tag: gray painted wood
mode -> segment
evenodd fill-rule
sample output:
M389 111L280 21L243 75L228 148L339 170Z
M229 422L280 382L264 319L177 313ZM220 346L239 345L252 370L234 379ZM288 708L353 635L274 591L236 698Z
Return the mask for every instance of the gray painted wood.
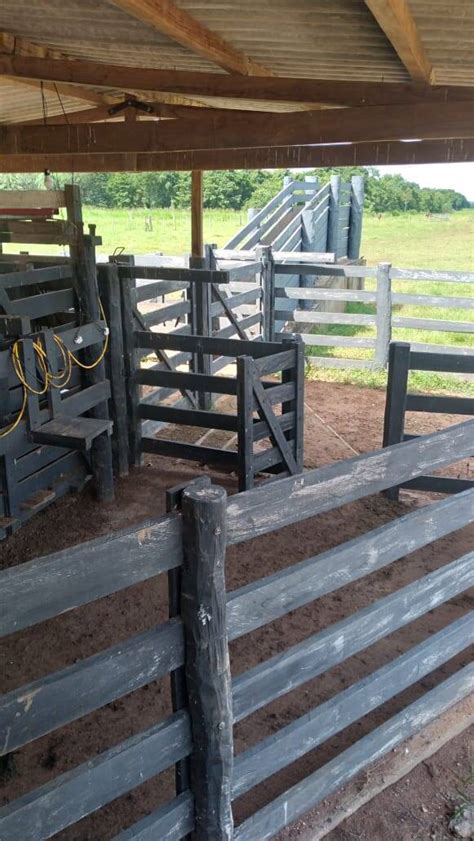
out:
M159 574L182 563L181 523L177 517L165 517L154 521L146 521L137 529L120 532L66 549L5 570L0 575L0 635L4 635L15 632Z
M424 727L445 711L470 694L474 688L474 665L464 668L394 716L299 783L288 790L241 824L235 831L234 838L238 841L265 841L275 836L277 832L307 812L369 765L379 759L406 739Z
M160 297L162 297L173 292L187 290L189 287L189 283L184 282L162 281L158 281L144 284L137 286L136 302L139 303Z
M229 283L230 279L230 275L228 271L215 270L192 266L188 268L172 266L143 266L120 266L120 276L124 279L140 279L149 280L185 282L190 282L202 284L213 284L211 283L224 284ZM122 254L119 259L122 260Z
M239 355L246 354L256 358L266 356L280 349L274 343L234 340L198 335L180 335L157 332L152 332L135 331L135 346L142 349L159 348L176 351L195 352L196 348L204 353L227 356L234 359Z
M359 258L362 232L362 225L365 191L364 176L360 175L355 175L351 177L351 198L350 225L348 242L347 255L349 259L355 259Z
M397 327L415 329L454 332L467 333L469 334L474 333L474 322L467 322L439 319L393 316L392 321L392 326Z
M445 309L453 308L466 309L470 310L474 309L474 298L450 296L420 295L403 293L392 293L392 300L393 304L398 304L405 305L409 304L425 306L443 307Z
M271 404L260 381L258 372L256 371L252 360L251 367L252 375L251 379L253 391L257 404L257 410L262 421L266 422L269 428L271 440L280 451L282 461L286 466L290 474L296 474L300 472L300 468L295 459L281 426L279 421L273 412Z
M182 665L184 658L182 627L180 621L175 619L141 635L136 636L62 670L51 674L2 696L0 703L0 754L5 754L90 712L163 676Z
M330 179L329 221L328 221L327 244L327 251L336 253L336 258L342 256L339 247L338 237L339 215L341 200L340 194L341 182L340 176L336 175L332 175Z
M474 521L474 491L468 490L453 499L447 499L428 505L343 544L243 587L229 594L227 610L228 632L231 640L250 632L320 597L382 568L404 556L469 524Z
M456 354L447 354L444 347L442 349L438 348L436 352L417 352L412 350L414 346L412 343L410 355L410 370L439 371L448 373L469 373L474 374L474 352L471 347L469 356L462 353Z
M350 725L424 677L472 644L474 624L474 610L449 625L444 629L338 694L319 706L240 754L235 760L233 798L238 797L265 779L298 759Z
M265 705L340 663L401 627L474 585L474 551L355 613L348 618L334 624L284 652L273 657L236 678L233 685L234 720L238 721Z
M301 333L301 337L304 343L311 346L325 346L348 347L373 348L375 347L375 340L371 338L339 336L318 334L309 334Z
M253 373L253 362L251 357L242 355L237 358L237 410L238 432L237 446L239 465L238 471L239 491L245 491L253 487L255 475L253 429L253 418L254 398L252 385Z
M232 698L229 653L226 626L226 600L224 567L226 539L226 494L223 488L212 486L208 488L187 488L182 495L183 529L183 557L181 595L181 613L185 636L185 671L193 740L193 747L190 760L191 784L195 800L196 821L195 830L196 841L231 841L233 834L233 821L231 805L231 793L233 762Z
M422 280L461 283L474 283L474 272L454 271L447 271L443 270L408 268L404 269L398 268L392 268L391 274L392 279Z
M474 421L467 421L413 440L321 468L309 471L297 477L291 477L231 498L228 504L227 532L229 545L238 543L304 519L383 490L395 484L407 481L424 473L471 456L474 449Z
M369 292L339 289L313 288L301 288L297 289L288 287L283 289L278 289L278 297L300 300L327 300L357 302L372 303L376 303L376 294L373 292Z
M412 394L408 393L406 397L406 411L413 411L435 413L467 415L474 415L474 398L421 394Z
M292 312L292 316L295 321L307 323L338 324L344 324L364 326L368 326L376 324L376 316L368 314L336 313L331 312L309 311L296 309ZM317 343L317 335L314 342Z
M191 793L188 791L180 795L172 801L149 815L112 839L112 841L178 841L191 833L194 828L194 803Z
M3 841L42 841L49 838L159 773L190 752L192 745L188 715L184 712L179 712L164 721L116 746L31 792L0 810L0 836Z

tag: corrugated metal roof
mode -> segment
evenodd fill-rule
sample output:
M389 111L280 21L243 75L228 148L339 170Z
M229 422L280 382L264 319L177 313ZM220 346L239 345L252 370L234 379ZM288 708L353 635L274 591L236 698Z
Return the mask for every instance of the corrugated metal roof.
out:
M408 73L363 0L199 0L173 0L177 5L252 59L279 75L305 78L366 80L393 82L408 81ZM214 64L180 45L124 12L107 0L3 0L0 9L0 28L24 39L62 51L70 56L108 63L182 70L224 72ZM474 0L409 0L424 45L439 83L474 84ZM1 87L0 121L28 119L41 116L41 98L37 91L11 83ZM294 106L259 103L199 98L202 102L224 107L292 110ZM71 97L61 97L65 110L77 110L88 105ZM60 113L62 107L48 94L50 113Z

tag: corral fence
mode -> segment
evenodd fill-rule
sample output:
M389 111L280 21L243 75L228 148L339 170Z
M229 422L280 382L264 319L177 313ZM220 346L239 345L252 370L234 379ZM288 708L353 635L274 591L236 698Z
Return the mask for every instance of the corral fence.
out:
M414 351L409 343L392 342L390 346L387 389L385 410L383 443L384 447L419 437L405 432L406 412L422 412L463 415L474 415L474 398L426 394L413 394L408 391L408 379L410 370L474 376L474 350L470 355L438 352L434 353ZM416 490L445 493L456 493L474 487L474 479L462 479L458 477L430 476L419 476L402 486ZM389 499L398 499L400 487L396 487L386 492Z
M144 452L153 452L176 457L225 464L238 473L240 490L251 488L255 474L263 471L296 473L302 470L304 360L303 348L297 338L286 337L286 345L252 340L252 329L256 330L255 338L261 340L267 302L262 283L261 262L247 261L221 269L216 268L211 249L207 249L206 259L192 261L192 268L134 266L129 258L99 267L99 283L108 316L113 354L109 362L112 385L112 414L116 429L114 450L120 473L126 473L129 463L138 465ZM236 450L215 448L173 440L158 440L154 434L166 424L230 431L236 434ZM235 413L214 411L215 403L223 395L235 398ZM245 284L244 292L229 293L231 284ZM252 306L254 311L248 315L240 313L243 306ZM271 445L262 450L266 438Z
M474 582L474 551L444 565L239 675L230 675L229 642L390 564L474 521L474 489L419 508L362 536L226 594L224 572L226 549L410 480L470 455L474 445L474 420L442 431L227 498L224 490L203 480L170 494L170 507L181 498L182 511L146 524L139 529L104 538L8 569L0 575L2 636L17 632L168 571L172 580L169 621L5 695L0 702L0 742L4 755L172 672L173 714L0 809L1 841L40 841L51 837L155 776L177 764L177 796L116 837L116 841L175 841L194 831L197 840L265 841L468 694L474 689L474 665L462 667L349 747L234 828L231 802L414 684L467 648L473 640L473 612L461 616L296 720L241 753L234 755L233 724L467 590Z

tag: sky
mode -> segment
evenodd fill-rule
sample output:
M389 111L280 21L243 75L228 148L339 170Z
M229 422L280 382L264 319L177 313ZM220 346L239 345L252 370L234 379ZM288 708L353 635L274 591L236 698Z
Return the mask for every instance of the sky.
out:
M381 174L400 174L407 180L417 183L422 187L453 189L465 195L469 201L474 201L474 163L451 163L449 164L431 164L399 166L383 166L377 167Z

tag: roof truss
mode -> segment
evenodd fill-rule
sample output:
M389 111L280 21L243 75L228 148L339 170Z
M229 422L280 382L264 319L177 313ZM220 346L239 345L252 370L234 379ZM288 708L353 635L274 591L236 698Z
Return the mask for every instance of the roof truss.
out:
M412 79L428 83L433 80L433 69L427 56L414 19L408 4L408 0L365 0L366 4L370 10L406 68Z

